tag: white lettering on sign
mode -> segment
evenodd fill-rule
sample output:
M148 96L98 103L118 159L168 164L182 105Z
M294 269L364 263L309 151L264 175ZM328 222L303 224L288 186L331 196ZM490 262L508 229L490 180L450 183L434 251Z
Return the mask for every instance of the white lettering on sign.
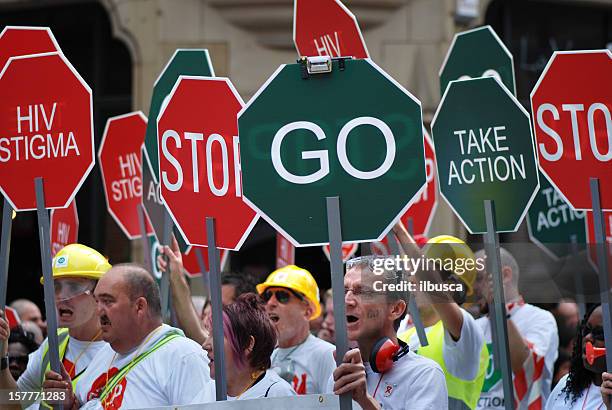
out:
M149 183L148 190L147 188L146 200L150 202L152 201L159 205L163 205L163 201L161 197L161 192L160 185L153 182L153 180L150 180Z
M449 170L448 185L452 185L454 180L460 184L471 184L477 181L482 183L487 182L505 181L509 180L526 179L526 172L523 153L517 157L513 155L506 156L502 155L477 157L472 159L463 159L458 165L454 160L449 162ZM459 138L460 150L462 155L482 154L504 152L510 149L504 145L506 139L505 126L497 126L484 129L457 130L452 133Z
M338 32L334 31L333 36L326 34L320 37L318 42L316 38L313 41L318 54L320 56L341 57L342 55L340 49L340 43L338 35Z
M564 224L579 219L584 219L585 215L584 211L575 211L565 202L554 188L549 187L542 190L541 194L545 196L548 208L548 210L539 212L537 218L537 230L539 233L543 229L548 229L556 227L563 223Z
M52 107L45 108L44 104L30 105L25 108L16 106L16 120L18 133L32 133L33 135L23 135L0 138L0 162L17 161L23 160L65 157L70 155L73 150L75 155L79 157L80 153L73 132L64 133L60 132L54 135L51 131L56 112L57 102L53 102ZM41 124L47 132L41 130Z
M338 159L343 169L350 175L358 179L368 180L377 178L385 174L391 167L395 159L396 147L394 135L386 123L374 117L359 117L349 121L344 125L339 133L337 141L337 151ZM302 176L293 174L286 169L281 159L281 149L282 143L289 133L296 130L303 129L311 131L316 137L319 142L327 137L324 132L317 124L306 121L297 121L285 125L278 130L273 139L271 150L271 155L274 168L279 175L287 181L296 184L309 184L320 180L330 173L328 150L305 151L301 153L301 159L317 159L319 163L318 170L310 174ZM348 158L346 148L350 132L361 125L371 125L380 130L385 140L386 150L385 159L379 167L371 171L361 171L354 167Z
M481 77L493 77L497 79L501 83L503 83L500 75L496 70L492 69L487 69L482 73ZM463 75L458 78L458 80L467 80L472 79L472 77L468 75Z
M121 172L121 178L111 182L112 197L114 201L119 201L136 197L140 197L142 194L142 183L140 175L142 168L140 160L136 153L130 153L123 156L121 155L118 157L119 165Z
M226 196L229 186L229 161L227 144L221 135L214 133L205 138L203 133L188 132L184 132L183 138L190 141L192 177L192 183L194 193L200 192L200 186L198 152L199 143L206 140L205 150L208 188L213 195L218 196ZM180 162L171 153L168 148L168 145L172 139L177 150L182 148L181 137L178 132L171 130L167 130L162 134L161 149L163 155L175 170L176 174L176 181L171 182L167 171L162 171L161 175L164 186L170 191L174 192L179 190L183 187L184 177L183 169ZM234 176L236 183L235 196L241 197L239 151L238 137L234 136L232 142L234 152L233 156L234 164ZM219 145L221 152L222 180L219 188L214 179L213 167L214 163L213 152L213 144L215 143Z
M606 104L602 103L593 103L588 108L586 117L589 137L589 144L593 155L599 162L607 162L612 160L612 116ZM550 112L554 121L560 121L560 113L558 108L554 105L550 103L544 103L537 108L536 119L539 128L555 142L555 151L550 152L547 150L544 143L539 144L540 153L545 160L552 162L557 162L564 154L564 145L561 137L553 127L545 122L543 117L546 112ZM583 104L561 104L561 111L569 113L572 127L572 138L574 149L574 155L576 160L581 161L583 155L581 147L581 140L579 119L584 118L584 115L578 115L584 112L585 108ZM599 143L604 146L598 146L597 132L604 132L603 127L595 128L595 116L603 117L605 121L606 138L600 138ZM607 139L607 152L605 141Z
M57 242L65 244L68 242L68 238L70 230L70 225L64 222L59 222L58 225L57 238Z

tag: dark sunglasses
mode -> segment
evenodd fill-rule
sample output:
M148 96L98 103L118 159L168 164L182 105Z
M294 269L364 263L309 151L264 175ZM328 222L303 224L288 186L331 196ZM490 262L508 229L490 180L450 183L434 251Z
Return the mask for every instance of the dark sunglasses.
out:
M299 294L289 289L287 290L267 290L263 292L262 297L265 302L267 302L271 299L273 295L275 296L277 301L282 304L287 304L290 300L292 294L301 301L305 299Z
M582 336L583 338L587 336L589 334L591 334L592 338L598 340L604 340L604 331L602 326L598 326L591 328L591 327L587 325L583 328L582 332Z
M9 356L9 363L14 362L18 364L19 365L26 366L28 363L28 356L26 355L22 355L18 356Z

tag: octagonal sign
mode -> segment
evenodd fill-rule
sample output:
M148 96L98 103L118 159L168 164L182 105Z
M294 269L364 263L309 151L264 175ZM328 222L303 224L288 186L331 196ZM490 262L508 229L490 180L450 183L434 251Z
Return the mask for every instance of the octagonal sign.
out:
M29 55L52 52L62 52L50 29L46 27L10 26L6 26L0 34L0 70L2 69L10 57Z
M488 25L456 34L444 60L439 73L440 81L440 91L442 95L451 81L483 77L495 77L511 91L516 96L513 61L512 55L490 25Z
M612 111L612 52L608 50L589 51L555 52L549 61L531 94L531 101L535 134L538 145L540 167L559 191L575 209L591 210L591 196L589 179L593 176L600 179L601 208L605 210L612 210Z
M91 89L62 54L56 52L19 57L11 57L0 74L0 110L3 114L0 118L0 189L14 209L22 211L36 209L34 179L43 176L45 199L45 207L50 208L65 208L73 198L94 164L92 98Z
M498 232L513 232L517 230L539 186L538 171L534 143L531 132L529 115L509 91L496 79L488 76L476 79L451 82L445 93L432 121L432 133L436 154L436 165L438 173L438 182L441 193L470 233L486 233L484 200L494 200Z
M76 200L73 200L67 208L63 208L53 209L50 213L50 236L51 256L53 257L64 247L69 244L76 243L78 240L78 232L79 224L78 213L76 205Z
M300 246L328 244L326 197L338 196L340 200L342 238L345 242L372 241L382 237L406 210L424 186L426 179L420 102L369 59L345 61L345 68L341 71L338 61L334 61L331 73L310 75L306 80L302 78L300 64L281 65L239 114L240 150L243 178L244 199L261 213L265 219L293 243Z
M141 151L144 141L147 124L147 119L141 111L135 112L114 117L108 118L98 153L107 206L109 212L128 239L135 239L141 237L142 233L140 227L138 213L138 207L142 201L143 192ZM152 232L151 226L147 223L147 234Z
M207 49L177 49L171 57L155 82L151 99L151 103L149 113L151 120L147 125L145 144L153 173L152 175L155 181L158 182L159 170L157 136L157 119L161 110L168 101L169 95L178 79L182 75L205 76L215 76L214 71L209 54Z
M257 215L242 201L238 140L236 116L244 104L228 78L181 76L171 92L168 103L162 110L158 118L158 135L161 195L166 207L188 244L202 246L207 246L206 217L216 218L216 245L222 249L238 250L257 221Z

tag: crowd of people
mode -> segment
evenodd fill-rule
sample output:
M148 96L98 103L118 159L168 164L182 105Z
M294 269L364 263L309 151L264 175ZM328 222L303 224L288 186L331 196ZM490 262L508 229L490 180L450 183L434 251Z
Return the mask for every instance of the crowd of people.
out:
M331 289L323 297L312 273L293 264L274 271L259 283L245 273L222 275L222 320L223 338L224 373L228 401L312 394L348 394L362 409L504 409L504 392L494 350L490 312L493 297L491 276L486 268L418 270L411 275L400 269L378 270L380 256L366 255L347 261L344 279L344 298L349 349L337 366L335 355L335 322ZM65 409L121 409L215 402L215 353L210 302L194 307L177 241L161 249L158 266L169 277L175 321L172 326L163 323L159 288L153 276L138 264L110 264L99 252L78 243L64 247L52 262L61 372L51 371L46 326L38 306L23 299L12 303L22 322L10 330L7 320L0 318L1 369L0 390L57 393ZM519 290L520 269L512 253L500 248L508 333L509 363L512 371L515 408L524 409L612 409L612 374L606 374L602 306L588 304L584 317L580 319L577 304L567 299L546 309L524 302ZM483 251L474 252L460 239L447 235L431 238L422 249L399 223L393 230L403 254L416 259L425 255L454 260L483 258ZM389 289L407 280L461 285L459 292L426 291L377 291L381 283ZM50 395L42 395L1 408L45 408L54 405ZM428 340L419 335L407 308L413 296Z

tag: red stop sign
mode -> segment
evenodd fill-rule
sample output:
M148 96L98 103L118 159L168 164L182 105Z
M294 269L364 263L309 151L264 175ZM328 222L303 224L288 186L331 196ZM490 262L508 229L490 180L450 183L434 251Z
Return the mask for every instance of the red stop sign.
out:
M276 269L282 268L282 267L295 264L295 246L287 239L280 233L277 232L276 237Z
M242 100L228 79L181 76L169 96L168 103L162 110L158 118L158 132L161 196L167 208L186 241L192 245L207 246L206 217L216 218L216 245L223 249L238 250L257 221L257 214L242 201L237 122L237 114L243 106Z
M68 244L76 243L78 240L78 234L79 222L77 209L75 200L73 200L67 208L53 209L50 214L51 256L54 257L58 251L59 251Z
M37 55L11 58L0 75L0 155L0 189L14 208L21 211L36 209L34 180L38 177L44 178L45 207L50 208L62 208L68 205L89 173L94 164L92 98L91 89L62 54L56 52Z
M347 262L357 251L359 247L358 243L351 243L347 244L343 244L341 249L342 253L342 259L343 263ZM324 253L329 260L331 260L330 251L330 246L329 244L322 247Z
M548 63L531 94L532 113L541 169L564 197L575 209L591 210L590 177L599 177L602 209L612 210L612 186L609 182L612 178L612 95L610 91L612 87L612 53L608 50L591 51L555 52Z
M143 192L142 179L141 149L143 145L147 126L147 119L141 111L109 118L106 125L98 154L108 210L126 236L130 239L135 239L141 237L138 213L138 206L140 206ZM150 225L147 220L147 233L153 233Z
M50 29L47 27L6 26L0 34L0 69L2 69L10 57L37 54L57 51L62 52Z
M293 37L296 48L300 56L329 56L333 57L350 56L357 58L368 58L369 56L366 46L355 16L338 0L295 0Z

